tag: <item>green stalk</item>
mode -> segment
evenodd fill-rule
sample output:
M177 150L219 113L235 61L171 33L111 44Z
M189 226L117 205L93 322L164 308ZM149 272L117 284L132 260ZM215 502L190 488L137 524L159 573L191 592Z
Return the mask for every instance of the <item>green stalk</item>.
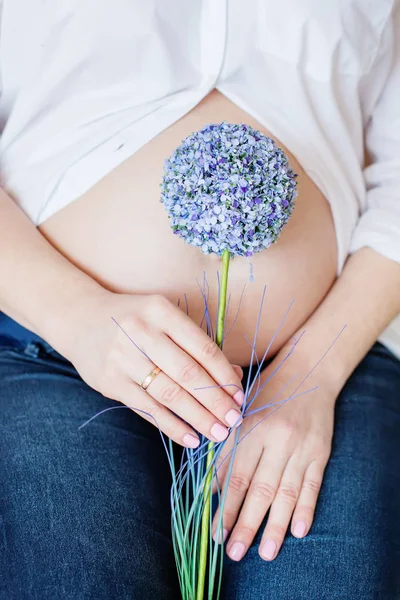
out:
M214 443L209 441L208 448L208 452L206 464L206 471L207 475L205 481L203 494L204 500L204 510L202 515L200 545L198 581L197 585L196 600L204 600L204 594L205 580L207 565L207 557L209 534L209 522L211 507L211 487L213 471L211 467L214 455ZM226 311L228 275L230 258L230 254L228 250L224 250L222 257L222 272L220 282L220 288L217 318L216 339L217 345L222 349L223 344L225 317Z

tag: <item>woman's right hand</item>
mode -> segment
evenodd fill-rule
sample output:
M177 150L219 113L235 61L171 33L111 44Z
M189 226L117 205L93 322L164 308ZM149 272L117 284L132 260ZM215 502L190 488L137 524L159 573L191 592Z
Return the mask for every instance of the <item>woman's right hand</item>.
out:
M78 336L64 354L70 360L86 383L106 397L117 400L136 411L144 418L159 427L167 436L183 446L198 447L199 439L194 429L213 441L222 441L228 436L229 428L239 425L241 418L240 408L244 398L240 377L240 367L232 367L221 350L198 325L180 309L161 295L141 295L119 294L107 291L90 302L90 309L86 310ZM152 381L145 392L140 385L156 365L162 370Z
M243 399L240 378L221 351L195 323L177 307L160 295L117 294L106 290L96 281L77 267L64 256L43 236L17 204L0 188L0 238L0 308L47 341L73 364L86 383L105 396L122 402L153 423L179 444L195 447L199 442L191 426L215 442L225 439L228 434L227 426L238 424L241 417L237 409ZM145 392L140 385L156 364L162 369Z

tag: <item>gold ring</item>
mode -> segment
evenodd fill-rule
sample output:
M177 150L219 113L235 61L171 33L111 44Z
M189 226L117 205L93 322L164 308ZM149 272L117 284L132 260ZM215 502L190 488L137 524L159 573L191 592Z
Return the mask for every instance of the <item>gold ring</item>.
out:
M146 390L155 377L162 371L159 367L155 367L146 377L141 384L140 383L142 389Z

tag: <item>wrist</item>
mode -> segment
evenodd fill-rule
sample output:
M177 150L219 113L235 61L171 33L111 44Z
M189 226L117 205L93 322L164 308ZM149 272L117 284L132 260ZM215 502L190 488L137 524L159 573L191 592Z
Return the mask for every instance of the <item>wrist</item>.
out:
M45 339L59 352L69 360L73 349L80 337L92 320L98 309L112 293L104 288L94 280L82 272L78 272L64 289L53 289L47 300L47 310L48 318L43 321L40 335Z

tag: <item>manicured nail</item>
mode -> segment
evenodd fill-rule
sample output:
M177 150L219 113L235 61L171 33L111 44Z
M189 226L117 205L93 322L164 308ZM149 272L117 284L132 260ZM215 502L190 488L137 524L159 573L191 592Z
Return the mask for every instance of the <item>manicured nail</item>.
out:
M229 554L229 555L232 560L239 561L243 556L245 552L245 547L243 543L239 542L235 542L230 549Z
M183 437L183 441L185 445L191 448L195 448L199 446L200 442L199 438L191 434L187 434Z
M264 544L261 549L261 554L264 558L268 560L272 560L275 554L277 546L276 542L272 540L267 540Z
M245 398L244 392L242 390L238 390L233 396L233 400L240 406L242 406Z
M216 532L214 533L213 538L215 542L220 543L225 542L226 539L228 534L228 529L224 528L223 528L222 532L220 530L218 542L216 538ZM222 535L220 534L222 533ZM222 536L222 540L221 539Z
M229 426L232 427L240 425L243 420L240 412L234 409L230 409L225 416L225 419Z
M212 427L210 431L213 437L218 441L222 441L226 439L229 433L229 430L218 423L217 423L212 426Z
M298 537L303 537L307 528L307 524L305 521L301 520L302 521L298 521L293 531L293 534Z

